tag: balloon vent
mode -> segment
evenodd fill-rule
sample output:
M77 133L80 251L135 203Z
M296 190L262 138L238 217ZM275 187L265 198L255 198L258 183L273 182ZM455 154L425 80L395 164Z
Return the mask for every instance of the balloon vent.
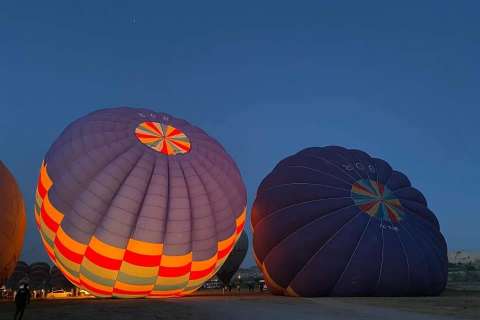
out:
M191 148L191 142L184 132L170 125L156 122L147 121L139 124L135 130L135 135L141 143L158 152L162 153L169 156L188 153Z
M362 211L375 218L393 223L397 223L403 219L404 213L400 201L390 189L379 182L368 179L362 179L355 182L352 186L351 195L355 203Z

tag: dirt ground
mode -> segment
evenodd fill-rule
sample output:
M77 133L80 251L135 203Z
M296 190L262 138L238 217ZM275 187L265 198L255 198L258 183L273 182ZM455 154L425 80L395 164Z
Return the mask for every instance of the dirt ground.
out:
M412 297L390 298L345 298L343 301L350 303L385 307L434 315L453 316L466 319L473 319L480 320L480 291L466 291L446 290L440 297Z
M24 316L24 320L61 319L103 320L116 319L122 320L127 319L181 320L192 319L206 320L211 319L273 319L277 320L286 319L321 319L344 320L351 319L360 320L364 319L373 320L397 320L480 319L480 292L455 291L449 290L439 297L395 298L299 298L277 297L261 293L250 294L246 292L223 295L219 292L211 291L204 291L194 296L177 299L156 300L144 299L123 300L119 299L77 299L41 300L33 301L28 307ZM11 301L1 301L0 306L0 319L13 319L14 306Z

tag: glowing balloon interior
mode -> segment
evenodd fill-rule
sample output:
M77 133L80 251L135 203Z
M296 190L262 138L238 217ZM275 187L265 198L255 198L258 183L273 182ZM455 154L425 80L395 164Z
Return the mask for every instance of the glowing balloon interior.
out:
M26 223L25 208L22 194L18 186L14 177L5 165L0 161L0 248L0 285L4 284L14 270L21 252L23 245Z
M117 108L97 111L77 120L68 126L50 148L41 167L36 195L35 218L45 247L51 259L71 282L97 296L106 297L165 297L186 295L196 290L220 268L240 236L245 222L246 192L238 168L220 144L200 129L183 120L145 109Z

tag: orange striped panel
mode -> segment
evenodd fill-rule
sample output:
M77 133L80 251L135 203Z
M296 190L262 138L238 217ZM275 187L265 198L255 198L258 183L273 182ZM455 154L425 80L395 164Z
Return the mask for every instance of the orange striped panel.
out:
M159 277L180 277L190 273L192 260L192 252L189 253L182 256L171 256L163 255L161 259L160 263L159 274L158 272Z
M118 272L117 270L113 270L106 268L100 266L91 261L86 257L85 257L82 262L81 267L81 273L87 274L89 273L93 274L98 277L106 280L110 280L112 282L117 278Z
M63 214L54 207L51 203L49 199L48 194L44 197L42 204L42 207L50 220L52 220L57 226L60 224L63 219Z
M109 287L101 285L97 283L90 280L86 277L81 274L80 277L80 282L81 284L86 290L91 292L95 294L96 296L107 297L111 296L113 289Z
M106 297L114 296L119 297L162 297L181 296L194 292L218 270L232 250L242 231L246 220L246 208L235 220L235 230L232 235L217 243L217 253L207 260L199 261L193 261L191 252L181 256L173 256L163 255L163 244L151 243L130 238L126 248L119 248L108 244L93 236L87 246L79 242L69 236L61 226L64 214L54 207L48 196L48 192L53 183L48 174L46 164L42 163L36 195L37 206L35 210L35 220L40 232L42 241L51 259L71 282L97 296Z

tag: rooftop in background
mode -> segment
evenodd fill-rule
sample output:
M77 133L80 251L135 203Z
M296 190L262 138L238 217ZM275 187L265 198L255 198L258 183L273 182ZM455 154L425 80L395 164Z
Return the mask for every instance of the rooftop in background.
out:
M480 251L467 251L459 250L457 251L449 251L448 254L448 258L449 262L454 263L463 263L476 262L480 263Z

